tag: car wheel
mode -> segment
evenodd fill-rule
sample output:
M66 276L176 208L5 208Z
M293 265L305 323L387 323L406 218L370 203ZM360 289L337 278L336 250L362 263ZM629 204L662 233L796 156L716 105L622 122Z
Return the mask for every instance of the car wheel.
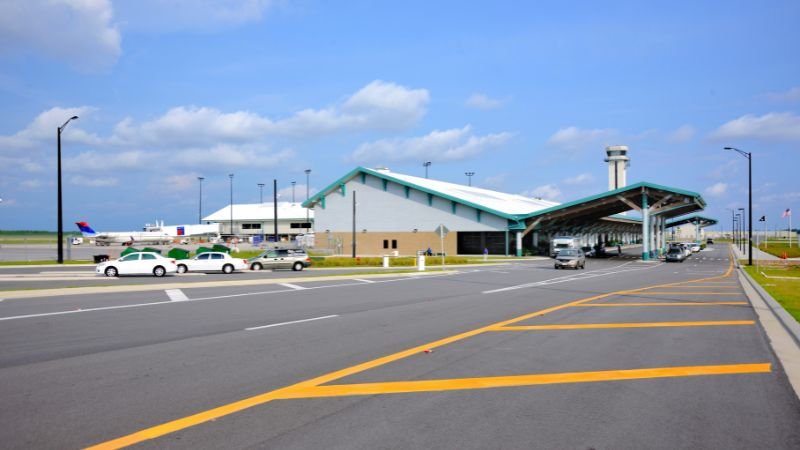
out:
M558 265L554 265L554 269L558 270L560 267Z
M153 270L153 275L156 277L163 277L166 273L166 271L164 267L160 266L156 266Z
M105 272L104 272L107 277L114 277L118 276L118 271L115 267L111 266L105 269Z
M227 264L223 266L222 271L223 273L228 274L232 273L234 271L234 267L232 265L228 264Z
M183 264L181 264L177 266L177 272L182 274L187 272L188 270L187 266Z
M263 266L259 263L255 263L250 266L251 270L257 271L262 270Z
M295 262L292 268L292 270L297 271L302 271L303 269L303 264L299 262Z

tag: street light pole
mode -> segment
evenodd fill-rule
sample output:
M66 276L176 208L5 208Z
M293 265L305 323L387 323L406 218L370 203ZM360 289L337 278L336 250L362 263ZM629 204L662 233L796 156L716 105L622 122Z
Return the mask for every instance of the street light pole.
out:
M233 182L234 174L229 174L230 184L230 227L231 237L233 238L234 234L233 229L234 231L233 224Z
M471 179L475 174L475 172L473 171L467 171L469 172L465 172L465 174L468 178L468 186L471 186Z
M202 183L204 179L204 177L196 177L199 181L199 204L198 223L202 225Z
M310 197L309 194L309 188L310 178L309 176L312 170L310 169L305 169L306 179L307 177L306 190L306 200L308 201ZM306 218L306 224L310 223L308 207L307 209ZM307 226L306 231L307 234L309 230Z
M295 204L295 191L296 181L292 181L291 183L292 187L292 204Z
M739 211L741 211L741 216L740 231L741 229L740 238L740 252L741 250L744 254L744 235L745 231L747 228L747 222L745 218L745 208L738 208Z
M259 185L260 193L260 203L263 204L263 187L266 185L263 183L257 183L258 187Z
M424 161L423 165L425 168L425 177L427 180L428 176L428 169L432 163L429 161L425 162Z
M739 149L731 147L725 147L724 150L732 150L737 152L748 159L748 208L749 216L748 225L749 223L748 234L749 250L748 265L752 265L752 153L743 151Z
M62 177L61 154L61 134L70 121L80 118L76 115L68 119L62 126L57 128L57 213L58 217L57 230L57 237L58 241L57 246L57 263L62 265L64 261L63 254L63 216L62 193Z

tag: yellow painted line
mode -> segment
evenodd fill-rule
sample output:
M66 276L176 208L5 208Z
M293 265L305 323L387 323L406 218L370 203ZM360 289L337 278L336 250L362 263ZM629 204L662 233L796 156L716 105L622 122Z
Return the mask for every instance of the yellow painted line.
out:
M541 374L476 378L391 382L317 386L309 386L290 390L285 398L310 398L389 394L478 389L515 387L554 384L596 382L663 378L740 374L769 373L772 367L768 362L757 364L748 364L692 366L583 372Z
M510 326L494 329L491 331L523 331L546 330L596 329L638 328L663 327L688 327L711 326L726 326L749 325L754 325L754 321L696 321L692 322L667 322L635 323L614 323L592 324L568 324L548 325L526 326Z
M635 292L636 296L651 295L726 295L730 296L737 295L743 296L745 294L742 292L677 292L655 291L646 291L642 292ZM626 291L618 295L628 295L630 292Z
M297 398L306 398L298 395L301 390L318 389L318 385L377 367L421 352L426 349L432 349L487 332L494 328L501 327L559 310L575 306L581 306L585 303L619 294L619 292L611 292L582 299L538 311L429 343L311 379L283 388L258 395L205 411L151 427L143 430L89 447L89 449L116 449L125 447L172 433L278 399ZM724 275L698 279L690 282L698 282L729 277L733 270L732 260L727 271ZM625 291L631 293L659 287L664 287L683 283L672 283ZM294 393L290 397L287 393Z
M639 306L700 306L732 305L748 305L748 302L690 302L657 302L635 303L599 303L575 305L575 306L588 307L616 307Z
M683 285L679 286L670 286L674 289L693 288L703 288L726 289L737 289L740 287L737 285Z

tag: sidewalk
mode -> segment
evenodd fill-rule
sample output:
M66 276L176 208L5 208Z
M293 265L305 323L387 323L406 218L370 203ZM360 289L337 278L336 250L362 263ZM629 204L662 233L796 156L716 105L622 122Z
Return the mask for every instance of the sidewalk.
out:
M778 257L760 250L757 247L753 246L753 260L776 260L780 259ZM733 250L736 259L748 259L749 248L745 244L745 251L741 252L738 246L730 244Z

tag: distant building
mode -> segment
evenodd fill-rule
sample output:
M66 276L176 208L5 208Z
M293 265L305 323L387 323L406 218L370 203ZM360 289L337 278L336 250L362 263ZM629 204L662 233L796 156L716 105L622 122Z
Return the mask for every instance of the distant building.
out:
M220 232L223 237L237 236L241 238L246 238L254 236L265 236L270 240L274 234L274 218L275 212L273 203L258 203L256 204L235 204L226 206L203 218L203 222L216 222L220 224ZM277 215L279 241L292 241L299 235L313 232L314 211L303 207L299 204L288 202L278 202Z
M623 145L618 146L610 146L606 147L606 152L607 156L605 160L608 164L608 190L615 190L627 186L627 169L630 165L630 159L627 155L629 148Z

